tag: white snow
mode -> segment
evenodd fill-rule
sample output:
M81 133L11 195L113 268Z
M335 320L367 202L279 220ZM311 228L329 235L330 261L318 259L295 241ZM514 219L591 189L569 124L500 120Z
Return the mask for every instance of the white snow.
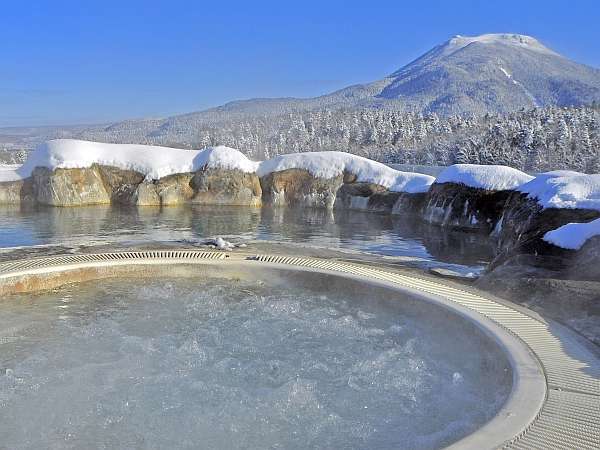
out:
M575 250L579 250L587 240L595 236L600 236L600 218L587 223L569 223L546 233L543 238L545 241L562 248Z
M535 178L527 174L516 169L506 166L496 165L457 164L448 167L441 172L435 181L436 184L445 183L453 183L462 184L470 187L488 190L503 190L514 189L523 184Z
M247 245L244 243L240 243L236 244L226 240L222 236L218 236L215 238L211 238L205 241L203 244L216 249L227 251L231 251L236 248L245 248Z
M465 36L457 35L448 41L446 53L452 53L461 49L471 44L476 42L484 44L501 44L514 46L525 49L545 53L554 54L556 53L543 45L536 39L530 36L518 34L503 33L497 34L485 34L477 36Z
M504 68L500 66L500 69L506 77L510 79L513 83L517 83L516 82L513 78L512 80L512 75L507 72Z
M515 79L513 77L508 71L501 66L499 66L500 69L507 78L515 85L522 89L522 90L528 97L532 102L533 106L538 107L539 105L538 101L537 100L533 94L521 83Z
M539 204L545 208L587 209L600 210L600 174L595 174L589 175L571 171L554 171L541 174L536 177L531 181L519 187L518 191L528 194L528 197L536 199Z
M94 163L137 171L152 179L156 179L176 173L193 172L205 166L212 168L235 169L245 172L255 172L258 163L251 161L243 154L237 150L223 146L213 147L200 150L188 150L146 145L110 144L68 139L58 139L49 141L37 147L30 155L18 172L21 177L28 177L36 166L46 167L51 169L62 168L82 168L89 167Z
M261 177L272 172L295 168L306 170L316 177L325 178L332 178L347 172L357 175L357 181L378 184L385 187L394 192L400 192L417 193L426 192L434 181L433 177L427 175L414 173L397 171L384 164L358 156L342 152L307 152L282 155L261 163L257 173Z
M24 178L18 173L19 165L0 165L0 182L15 181Z

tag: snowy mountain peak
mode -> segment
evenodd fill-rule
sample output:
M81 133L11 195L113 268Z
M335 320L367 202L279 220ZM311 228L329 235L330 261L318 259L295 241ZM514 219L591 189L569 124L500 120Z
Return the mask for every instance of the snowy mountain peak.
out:
M445 46L445 53L450 54L467 46L474 43L509 45L524 49L545 53L557 54L543 45L536 39L530 36L518 34L500 33L498 34L485 34L477 36L466 36L456 35L448 41Z

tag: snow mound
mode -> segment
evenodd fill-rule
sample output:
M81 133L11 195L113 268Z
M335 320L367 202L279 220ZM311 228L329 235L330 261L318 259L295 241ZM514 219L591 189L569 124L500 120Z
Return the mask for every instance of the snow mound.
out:
M547 242L564 249L579 250L585 243L589 239L596 236L600 236L600 218L587 223L570 223L548 232L544 235L543 239Z
M455 164L445 169L438 175L435 181L436 184L447 183L453 183L462 184L470 187L488 190L505 190L514 189L525 183L531 181L534 177L518 170L507 166L495 165Z
M554 171L545 173L539 175L531 181L519 187L517 190L527 194L529 198L534 198L543 208L590 209L600 211L600 174L596 174L588 175L571 171Z
M82 168L89 167L93 164L112 166L127 170L134 170L143 174L148 178L155 179L177 173L193 172L203 167L239 170L245 172L255 172L258 163L251 161L243 154L237 150L222 146L208 148L201 150L188 150L156 146L121 144L110 144L68 139L58 139L49 141L39 146L30 155L18 172L21 177L29 177L36 166L52 169L61 168Z
M0 165L0 182L7 182L14 181L24 178L19 174L18 170L20 166L18 165Z
M427 175L414 173L397 171L381 163L358 156L342 152L308 152L282 155L263 162L259 166L257 173L261 177L273 172L291 169L304 169L316 177L323 178L333 178L346 172L354 174L359 182L374 183L385 187L394 192L420 193L426 192L434 181L433 177Z

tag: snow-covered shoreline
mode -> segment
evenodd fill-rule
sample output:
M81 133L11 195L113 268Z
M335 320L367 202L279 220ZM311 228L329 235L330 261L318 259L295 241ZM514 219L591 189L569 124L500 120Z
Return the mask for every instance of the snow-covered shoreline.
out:
M189 150L147 145L113 144L67 139L59 139L49 141L37 147L22 166L0 166L0 182L13 181L29 177L36 167L45 167L51 170L62 168L86 168L96 164L139 172L149 180L156 180L173 174L194 172L202 168L236 170L264 177L272 173L292 169L307 170L313 177L327 179L351 173L357 182L377 184L392 192L427 193L433 184L452 183L490 191L511 190L524 193L544 208L585 209L600 211L600 174L589 175L568 171L558 171L543 173L534 177L518 170L506 166L492 165L457 164L445 168L437 178L423 174L396 170L384 164L345 152L311 152L282 155L266 161L252 161L238 150L224 146L210 147L200 150Z
M120 144L109 144L67 139L59 139L47 142L37 147L21 167L11 172L12 179L0 179L1 182L30 177L35 167L45 167L52 170L60 168L86 168L96 164L116 167L125 170L133 170L142 174L148 179L159 179L172 174L194 172L202 168L237 170L247 173L256 173L261 177L273 172L291 169L302 169L319 178L331 178L348 173L355 175L358 182L379 184L394 192L425 193L434 181L434 177L422 174L398 171L378 162L344 152L318 152L283 155L267 161L251 161L239 150L223 146L211 147L200 150L188 150L156 146Z

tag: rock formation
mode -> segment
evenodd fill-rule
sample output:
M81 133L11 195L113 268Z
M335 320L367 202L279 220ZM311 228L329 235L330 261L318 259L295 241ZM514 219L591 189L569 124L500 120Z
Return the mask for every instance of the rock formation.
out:
M491 233L502 214L503 208L511 191L494 191L471 187L462 184L452 183L434 183L427 194L423 213L423 217L428 223L452 228L483 231L487 233Z
M95 165L88 168L76 169L57 169L53 170L43 167L36 167L32 174L33 194L36 201L41 204L55 206L76 206L106 204L111 204L112 191L110 186L106 186L99 166Z
M201 169L195 173L190 183L193 193L191 200L192 203L214 205L262 206L262 192L260 180L255 173L248 173L237 170L211 169Z
M273 172L261 178L260 182L262 189L264 203L273 206L288 206L319 207L331 209L335 202L337 193L343 183L343 176L326 179L315 177L308 171L303 169L289 169L280 171Z

